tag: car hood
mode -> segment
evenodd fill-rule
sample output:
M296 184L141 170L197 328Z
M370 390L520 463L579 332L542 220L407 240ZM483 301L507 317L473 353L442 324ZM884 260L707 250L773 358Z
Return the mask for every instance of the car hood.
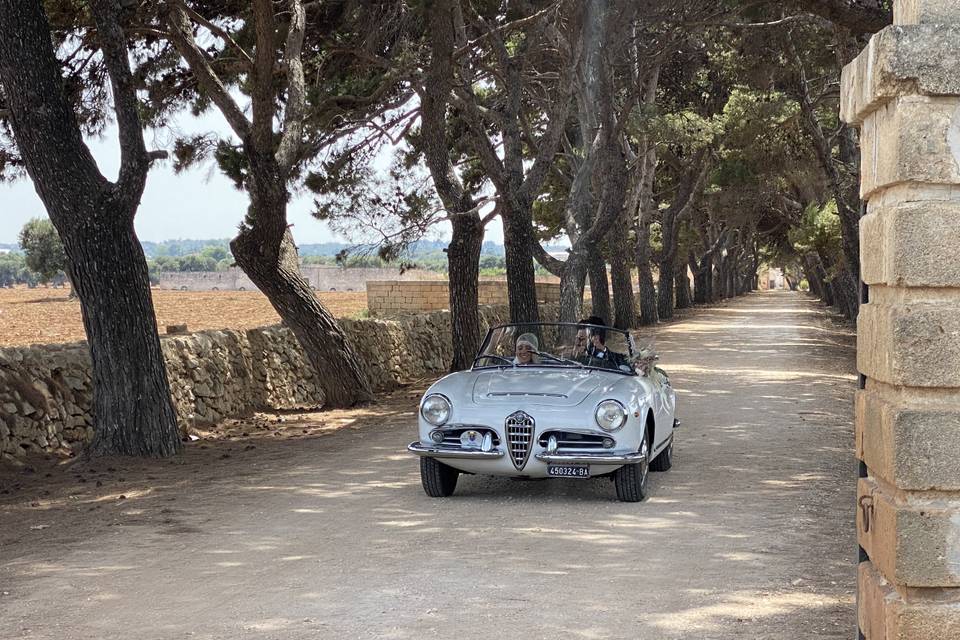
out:
M519 399L529 404L545 404L553 406L573 406L582 402L605 381L603 373L593 370L573 369L519 368L512 368L478 373L473 387L473 402L478 405L516 405Z

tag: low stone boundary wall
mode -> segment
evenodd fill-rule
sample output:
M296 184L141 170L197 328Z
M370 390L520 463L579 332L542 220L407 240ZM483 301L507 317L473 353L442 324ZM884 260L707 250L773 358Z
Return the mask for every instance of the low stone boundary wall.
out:
M302 265L301 272L316 291L338 291L359 292L364 291L368 280L380 280L387 278L398 280L427 280L434 279L445 282L444 276L424 270L416 269L399 274L397 269L383 268L342 267L319 265ZM254 291L258 289L240 268L233 267L223 271L199 272L160 272L158 279L158 285L161 290L203 291L224 290Z
M227 417L242 417L258 410L312 409L323 405L324 398L315 373L289 329L280 325L246 330L213 330L184 335L161 337L173 398L181 428L215 423ZM86 342L0 349L0 457L21 456L30 451L71 449L84 445L93 435L91 364ZM340 320L363 363L374 389L384 391L410 380L444 373L452 358L450 313L444 311L392 319ZM509 313L505 307L486 307L481 309L481 327L508 321ZM543 314L556 314L556 308L543 310Z
M368 312L375 317L385 317L442 310L449 308L449 290L447 281L417 281L381 280L366 282ZM478 294L479 305L508 305L506 282L498 280L480 280ZM560 284L555 282L537 282L537 296L539 304L555 304L559 302L560 294Z

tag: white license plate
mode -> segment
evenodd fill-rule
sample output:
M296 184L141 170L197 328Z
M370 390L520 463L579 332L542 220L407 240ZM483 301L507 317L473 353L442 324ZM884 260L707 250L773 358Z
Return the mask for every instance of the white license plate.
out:
M589 465L548 465L547 470L547 475L553 477L582 478L590 478Z

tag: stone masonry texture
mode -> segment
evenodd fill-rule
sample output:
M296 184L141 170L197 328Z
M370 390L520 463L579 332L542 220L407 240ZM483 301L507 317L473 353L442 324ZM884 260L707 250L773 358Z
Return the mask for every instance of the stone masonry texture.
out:
M447 309L449 305L449 291L447 281L382 280L366 282L368 309L372 317L386 317L406 314L427 312ZM479 304L493 306L504 305L508 303L506 282L501 280L480 280L478 290ZM555 304L559 302L560 292L559 283L549 282L537 282L536 286L538 302L542 304Z
M862 53L842 73L841 119L860 128L861 156L861 195L867 202L867 214L860 222L862 280L869 286L869 296L858 317L858 366L867 381L856 397L856 451L867 472L859 481L856 520L859 543L867 558L859 566L858 626L866 640L943 640L960 637L960 259L960 68L960 3L956 0L894 0L894 24L874 35Z
M161 338L173 398L181 428L214 424L223 419L248 415L255 411L321 408L325 400L317 376L288 328L279 325L246 330L214 330ZM93 436L91 360L85 342L0 349L0 457L15 457L30 452L79 448ZM392 319L340 320L343 328L361 360L375 390L389 390L406 381L445 373L452 358L450 313L443 311ZM481 328L507 321L509 314L505 307L481 308ZM547 308L544 313L556 313L555 309Z

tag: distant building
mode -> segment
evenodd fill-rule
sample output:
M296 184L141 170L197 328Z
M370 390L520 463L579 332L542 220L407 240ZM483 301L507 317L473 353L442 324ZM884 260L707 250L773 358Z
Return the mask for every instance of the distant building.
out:
M786 288L786 284L782 269L771 267L760 271L760 276L759 280L760 288L764 290L781 290Z

